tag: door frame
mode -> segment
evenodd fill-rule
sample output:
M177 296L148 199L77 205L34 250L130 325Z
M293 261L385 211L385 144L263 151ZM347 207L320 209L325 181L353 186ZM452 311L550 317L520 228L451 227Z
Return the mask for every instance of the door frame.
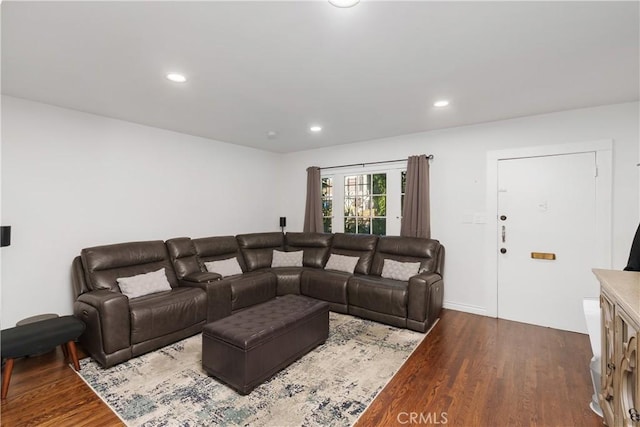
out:
M595 232L597 252L596 256L597 262L592 268L611 269L612 235L612 161L613 140L608 139L584 142L519 148L504 150L488 151L487 156L487 185L486 189L487 197L486 209L488 221L485 233L486 251L486 299L487 303L486 315L492 317L498 316L498 221L498 165L501 160L595 152L596 164L598 176L596 183L595 197L596 207L596 228Z

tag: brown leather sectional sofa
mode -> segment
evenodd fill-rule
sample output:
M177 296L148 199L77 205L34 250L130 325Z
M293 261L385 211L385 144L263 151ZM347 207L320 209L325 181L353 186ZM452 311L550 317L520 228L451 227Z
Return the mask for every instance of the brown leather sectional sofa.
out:
M73 272L75 295L74 314L85 322L87 327L80 339L83 346L101 365L108 367L200 332L205 324L285 294L299 294L329 302L331 311L346 313L396 326L424 332L435 322L442 307L444 248L437 240L405 237L341 234L273 232L193 239L185 237L161 241L131 242L83 249L73 262ZM120 292L116 279L155 271L164 267L171 290L130 299ZM405 282L380 277L386 259L404 262L420 262L419 273ZM205 262L236 257L244 273L222 278L219 274L206 271ZM303 251L303 267L271 267L273 250L286 251ZM323 269L331 254L359 257L353 273Z

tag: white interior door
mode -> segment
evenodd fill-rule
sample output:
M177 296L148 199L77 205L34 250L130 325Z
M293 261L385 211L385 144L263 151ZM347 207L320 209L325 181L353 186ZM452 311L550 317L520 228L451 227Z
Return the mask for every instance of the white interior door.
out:
M523 322L577 332L587 333L582 307L582 298L598 296L598 285L590 270L595 265L598 252L595 233L596 223L596 185L597 173L595 152L499 160L498 165L498 290L498 317Z

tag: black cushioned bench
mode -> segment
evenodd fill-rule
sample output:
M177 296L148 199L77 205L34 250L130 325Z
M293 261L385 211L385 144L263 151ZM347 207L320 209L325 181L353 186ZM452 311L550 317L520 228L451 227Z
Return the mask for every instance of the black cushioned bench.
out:
M1 399L5 399L7 395L14 363L14 359L40 353L61 345L65 358L70 358L76 370L81 370L74 341L81 335L85 328L85 324L73 316L63 316L14 327L0 331L1 353L2 359L6 359L2 381Z
M328 336L329 326L329 303L302 296L289 294L237 312L232 315L205 325L203 329L202 365L206 372L222 380L243 395L250 393L255 387L326 340Z

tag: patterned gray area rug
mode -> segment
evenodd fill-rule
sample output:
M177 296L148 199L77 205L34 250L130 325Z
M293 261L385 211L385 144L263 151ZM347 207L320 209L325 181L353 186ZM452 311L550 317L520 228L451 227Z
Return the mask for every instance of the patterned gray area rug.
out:
M426 335L345 315L330 313L330 333L327 341L255 389L247 396L242 396L214 378L207 376L201 366L201 335L197 335L108 369L103 369L90 358L83 359L78 373L128 426L201 426L224 425L279 426L319 425L348 426L353 424L378 393L397 371Z

